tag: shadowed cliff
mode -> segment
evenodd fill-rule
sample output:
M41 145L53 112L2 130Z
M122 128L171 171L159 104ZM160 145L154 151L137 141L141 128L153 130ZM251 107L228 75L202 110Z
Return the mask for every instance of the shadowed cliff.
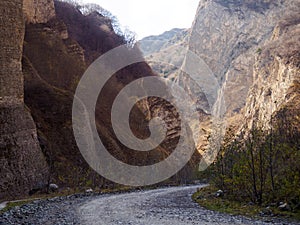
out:
M28 192L33 189L42 187L47 183L48 169L45 158L41 151L38 141L36 127L30 114L30 110L24 105L24 91L23 84L22 63L21 65L24 32L23 9L22 0L10 1L4 0L0 2L0 25L1 29L0 38L0 95L0 166L1 170L0 175L0 199L7 198L14 198Z

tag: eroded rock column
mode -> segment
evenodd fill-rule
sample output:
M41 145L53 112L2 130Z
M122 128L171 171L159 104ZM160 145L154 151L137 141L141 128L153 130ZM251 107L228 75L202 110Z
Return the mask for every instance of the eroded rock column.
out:
M48 175L48 170L46 161L41 150L38 142L35 124L30 114L29 110L25 107L23 97L24 96L22 67L21 63L24 33L23 4L22 0L0 0L0 25L1 29L0 36L0 200L5 199L11 199L28 194L30 190L41 187L47 183Z

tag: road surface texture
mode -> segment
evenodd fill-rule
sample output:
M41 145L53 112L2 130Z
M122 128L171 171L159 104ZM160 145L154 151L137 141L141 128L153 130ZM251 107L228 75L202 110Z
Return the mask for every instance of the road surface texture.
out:
M82 224L92 225L113 224L136 225L181 225L198 224L209 225L222 224L226 225L241 224L290 224L286 222L264 221L257 221L239 216L233 216L206 210L202 208L196 203L192 201L191 196L195 192L197 187L193 186L188 187L175 187L163 189L153 190L135 193L127 193L125 194L102 197L86 203L78 209Z
M298 224L273 218L272 219L256 220L249 219L241 216L234 216L210 211L200 207L198 204L192 201L191 196L201 186L174 187L143 191L137 191L129 193L115 194L80 194L64 197L58 197L46 200L37 200L29 204L14 208L0 215L0 224L3 225L21 224L26 225L67 225L83 224L90 225L184 225L194 224L209 225L224 225L245 224L250 225L255 224L259 225L266 224Z

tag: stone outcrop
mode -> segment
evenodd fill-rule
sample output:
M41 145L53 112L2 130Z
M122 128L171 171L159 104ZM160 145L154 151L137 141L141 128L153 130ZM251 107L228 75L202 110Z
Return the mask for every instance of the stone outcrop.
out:
M0 175L0 199L7 198L14 198L21 195L28 194L30 190L41 188L47 184L48 174L47 165L39 145L37 138L35 123L33 121L29 109L24 106L24 93L22 67L21 63L24 33L25 29L24 25L22 7L23 5L21 0L2 0L0 3L0 25L1 29L0 38L0 95L0 166L1 170Z
M49 21L51 19L55 17L55 13L54 2L53 0L23 0L23 9L26 22L27 23L45 23Z

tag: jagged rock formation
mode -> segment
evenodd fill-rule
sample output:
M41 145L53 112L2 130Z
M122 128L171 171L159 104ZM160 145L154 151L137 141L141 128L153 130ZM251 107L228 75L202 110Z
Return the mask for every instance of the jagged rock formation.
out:
M55 17L54 1L52 0L23 0L23 4L24 18L25 16L26 23L45 23L49 21L51 19Z
M28 194L30 190L43 187L47 184L48 178L48 168L37 139L36 127L31 117L29 109L25 107L24 101L23 77L21 64L24 32L24 25L22 7L23 7L22 0L2 0L0 3L0 25L1 29L0 40L0 46L1 50L0 55L0 126L0 165L1 169L0 176L0 199L7 198L15 198L20 195Z
M0 2L1 17L0 22L1 31L0 76L1 81L0 94L0 199L11 199L28 194L45 187L50 182L58 183L60 187L107 187L113 184L91 170L78 150L73 134L72 125L72 106L74 91L79 80L89 64L102 54L113 48L126 43L124 38L114 33L111 20L96 12L84 16L73 6L67 3L49 0L37 1L19 0L12 1L4 0ZM168 110L172 111L165 118L172 116L173 120L168 121L170 129L167 140L159 147L151 152L145 153L132 151L119 143L112 128L110 118L110 110L114 99L118 93L125 85L142 76L155 76L147 63L140 63L125 68L120 71L107 83L105 91L100 94L96 110L97 127L100 136L107 148L116 158L133 165L145 165L152 164L166 158L178 141L179 130L176 126L176 111L170 106L165 103L163 107L157 107L161 102L156 99L143 101L133 109L131 119L133 132L139 137L144 138L148 135L149 108L155 115ZM177 181L185 180L190 176L188 172L195 168L198 157L173 179ZM25 14L26 29L24 25L23 9Z

